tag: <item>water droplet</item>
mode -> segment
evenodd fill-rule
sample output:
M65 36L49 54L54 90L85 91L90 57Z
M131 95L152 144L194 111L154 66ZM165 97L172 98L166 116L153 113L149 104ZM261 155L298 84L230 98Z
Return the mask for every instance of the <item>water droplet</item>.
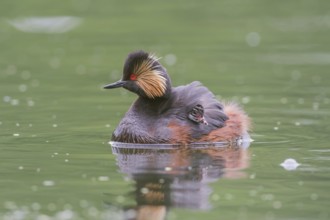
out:
M38 186L34 185L32 187L31 185L31 189L34 193L35 192L38 190Z
M28 106L31 107L35 105L34 101L32 100L28 100L27 103Z
M250 47L256 47L260 44L261 38L259 34L260 33L255 32L251 32L247 34L245 39L247 43Z
M165 171L171 171L172 169L172 167L165 167Z
M17 137L21 135L17 133L15 133L14 132L13 136Z
M125 218L128 219L138 219L136 218L137 214L136 210L132 209L130 209L126 211L125 214Z
M314 193L313 192L310 196L311 199L315 201L316 200L317 200L319 196L317 195L319 194Z
M31 86L34 87L34 88L39 86L40 84L39 80L35 79L31 81Z
M242 103L245 104L249 103L250 101L250 97L247 96L242 98Z
M31 73L29 71L25 70L26 71L22 71L21 75L22 79L26 80L30 79L31 75Z
M275 127L273 128L275 131L279 130L279 127Z
M23 170L25 168L23 166L19 166L18 168L19 170Z
M217 194L213 194L211 198L213 201L218 201L220 198L221 197Z
M167 54L166 56L165 54L164 60L167 65L171 66L175 64L177 60L176 56L173 54Z
M297 104L304 104L305 102L304 98L299 98L297 102L299 103Z
M299 122L295 122L296 127L297 126L300 126L302 124Z
M78 65L76 68L77 75L78 74L82 75L85 74L87 72L86 69L87 68L83 65Z
M74 212L72 210L68 209L61 211L56 214L56 218L54 219L59 219L66 220L73 219L74 217Z
M251 179L255 179L256 177L256 173L254 173L250 175L249 178Z
M125 197L120 195L116 197L116 201L119 203L123 203L125 201Z
M287 159L282 163L279 165L281 166L286 170L290 171L295 170L301 165L294 159L290 158Z
M23 84L21 84L21 86L20 84L18 88L20 92L26 92L27 88L27 85Z
M261 197L262 200L267 201L272 201L274 199L274 195L272 194L262 194Z
M225 199L228 200L232 200L233 199L233 195L229 193L226 193L225 195Z
M16 74L17 70L16 66L12 65L9 65L6 70L6 72L8 75L12 75Z
M3 99L4 102L10 102L11 101L11 97L9 96L4 96Z
M283 96L280 100L281 103L284 104L288 103L288 99L284 97Z
M11 105L15 106L19 105L19 100L17 99L11 99L11 102L10 100Z
M110 124L106 124L105 127L110 128Z
M279 201L274 201L273 204L273 208L276 209L280 209L282 207L282 203Z
M31 204L31 208L36 211L40 210L41 209L41 205L38 203L36 202Z
M59 125L56 124L51 125L55 128Z
M69 162L69 160L67 159L63 160L66 162Z
M99 176L98 179L100 181L109 181L110 178L107 176Z
M80 200L79 203L81 208L87 208L89 205L88 201L84 200Z
M55 182L51 180L45 180L45 182L44 180L42 184L45 186L54 186L55 184Z
M50 203L47 205L47 209L50 211L55 211L57 207L56 206L54 203Z
M291 79L295 81L299 80L301 77L301 72L297 70L293 70L291 73Z
M140 189L140 192L143 194L147 194L149 191L149 189L144 187Z

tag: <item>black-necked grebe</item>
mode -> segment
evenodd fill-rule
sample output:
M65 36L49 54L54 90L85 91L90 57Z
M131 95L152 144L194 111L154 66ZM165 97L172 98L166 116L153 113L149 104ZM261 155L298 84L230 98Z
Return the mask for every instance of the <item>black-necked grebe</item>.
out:
M226 104L220 103L210 91L199 82L193 82L185 86L172 87L170 78L166 70L159 62L157 57L143 51L138 51L129 54L125 62L124 66L122 79L114 83L104 86L105 89L109 89L122 87L132 92L136 93L139 97L132 105L113 133L112 137L112 141L131 143L153 144L157 143L186 144L194 142L209 142L232 141L247 133L250 123L249 117L246 114L238 105L232 103Z

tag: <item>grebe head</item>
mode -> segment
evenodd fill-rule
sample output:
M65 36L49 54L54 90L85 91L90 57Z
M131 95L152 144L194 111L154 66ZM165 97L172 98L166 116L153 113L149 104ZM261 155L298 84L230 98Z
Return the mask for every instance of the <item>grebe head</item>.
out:
M159 58L151 54L147 53L143 51L138 51L129 54L125 62L123 70L123 74L122 79L114 83L109 84L103 87L106 89L109 89L122 87L142 97L150 99L163 98L168 98L171 92L171 84L170 79L164 67L158 62Z

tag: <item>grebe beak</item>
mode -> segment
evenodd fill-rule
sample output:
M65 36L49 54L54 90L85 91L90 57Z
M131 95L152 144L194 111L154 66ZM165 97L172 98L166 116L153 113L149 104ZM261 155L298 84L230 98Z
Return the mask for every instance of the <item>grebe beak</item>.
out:
M106 85L102 88L106 89L110 89L122 87L126 82L126 81L119 80L119 81Z

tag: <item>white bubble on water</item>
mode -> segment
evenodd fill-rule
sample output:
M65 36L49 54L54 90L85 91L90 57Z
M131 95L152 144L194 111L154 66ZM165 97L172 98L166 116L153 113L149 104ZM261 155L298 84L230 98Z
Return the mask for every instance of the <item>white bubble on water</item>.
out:
M260 44L261 38L259 34L260 33L255 32L251 32L247 34L245 38L245 39L247 43L250 47L256 47Z
M18 168L19 170L23 170L25 168L23 166L19 166Z
M55 128L59 126L56 124L51 125Z
M282 166L285 170L290 171L295 170L302 164L299 164L296 160L292 158L289 158L287 159L279 165Z
M17 133L15 133L14 132L13 136L17 137L21 135Z

